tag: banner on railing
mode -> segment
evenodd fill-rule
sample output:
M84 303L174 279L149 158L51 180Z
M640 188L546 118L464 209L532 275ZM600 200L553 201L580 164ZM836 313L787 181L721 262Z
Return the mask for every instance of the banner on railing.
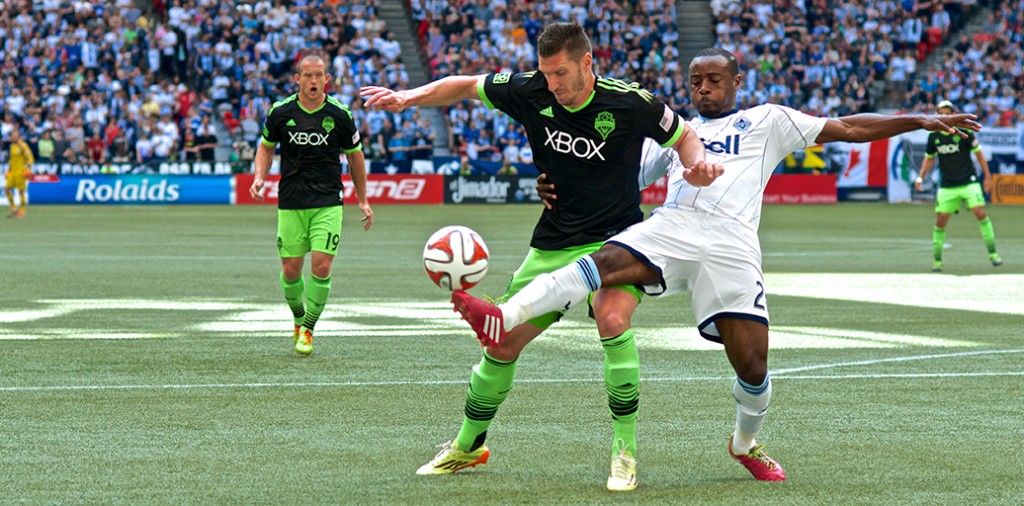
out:
M370 204L439 204L443 202L442 176L432 175L395 175L373 174L368 177L367 186L367 197ZM264 198L263 202L252 199L249 192L253 182L253 174L240 174L235 177L234 199L236 204L278 204L278 186L280 182L280 175L268 175L261 193ZM348 176L343 176L342 180L345 186L344 198L345 204L356 204L356 198L354 185Z
M536 178L519 176L499 176L495 175L487 176L444 176L444 202L453 204L476 203L541 203L536 191Z
M778 174L772 176L768 182L763 195L763 204L837 204L837 197L836 176L832 174L820 175L798 174Z
M996 204L1005 204L1024 205L1024 175L1007 175L998 174L993 175L992 196L992 202Z
M31 184L31 204L107 204L124 205L147 204L230 204L231 188L231 176L165 176L109 175L102 174L93 176L60 176L59 181Z

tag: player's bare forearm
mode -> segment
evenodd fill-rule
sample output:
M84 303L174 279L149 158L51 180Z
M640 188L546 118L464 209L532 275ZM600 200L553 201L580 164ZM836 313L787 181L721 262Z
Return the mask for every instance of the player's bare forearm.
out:
M346 153L346 158L348 162L350 175L352 179L357 199L359 203L363 203L367 202L366 191L366 185L367 179L364 154L360 151L356 151L351 153Z
M448 76L441 79L410 90L396 91L381 87L371 86L360 88L360 95L365 97L365 107L398 112L414 106L428 107L447 106L463 100L479 99L478 86L484 75L466 76Z
M258 179L263 180L269 172L271 167L274 153L274 146L269 146L261 142L260 141L254 160L254 173Z
M263 193L264 181L271 167L274 151L274 146L269 146L261 142L258 147L254 160L254 177L253 182L249 190L250 196L257 201L264 201Z
M935 162L935 157L931 158L925 157L917 179L914 184L916 189L921 192L924 179L934 166Z
M374 222L374 217L373 212L368 202L366 190L367 182L367 175L364 154L360 151L356 151L351 153L347 153L346 157L349 164L349 170L353 183L358 202L358 206L363 215L364 230L369 230L372 226Z
M694 130L688 126L685 126L683 134L674 146L684 167L691 168L695 166L697 162L705 160L706 153L704 145Z
M858 142L868 142L882 139L919 129L955 134L958 127L976 131L982 128L975 120L976 116L969 114L940 115L936 116L908 115L896 116L866 113L826 120L825 126L814 141L819 144L835 141Z
M976 153L976 157L978 161L985 179L991 179L991 175L989 166L983 152L979 150Z

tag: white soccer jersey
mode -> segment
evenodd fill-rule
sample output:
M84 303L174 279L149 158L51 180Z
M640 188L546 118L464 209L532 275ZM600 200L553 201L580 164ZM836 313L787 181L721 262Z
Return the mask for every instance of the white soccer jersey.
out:
M728 116L711 119L699 117L689 123L706 147L706 161L723 165L725 172L708 187L692 187L682 177L682 171L672 170L664 206L700 210L715 216L734 219L756 230L759 224L763 191L773 171L783 159L795 150L813 146L827 119L810 116L790 108L772 104L768 104L736 112Z

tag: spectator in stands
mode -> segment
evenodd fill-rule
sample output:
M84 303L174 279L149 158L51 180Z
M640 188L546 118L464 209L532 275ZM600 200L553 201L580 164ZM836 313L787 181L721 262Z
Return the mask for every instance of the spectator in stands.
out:
M37 160L42 163L50 163L54 162L55 146L50 130L44 130L40 139L37 144L37 151L38 155Z
M497 172L498 175L509 175L513 176L518 175L518 170L513 164L511 159L507 157L503 157L502 161L502 165Z
M106 145L102 138L101 134L97 129L90 138L87 143L88 158L91 163L105 163L107 152Z
M388 144L388 150L391 155L392 161L405 161L409 159L410 144L408 139L406 139L402 129L397 129Z
M458 169L458 175L463 176L472 176L475 170L473 166L470 162L470 158L464 154L460 159L460 163Z

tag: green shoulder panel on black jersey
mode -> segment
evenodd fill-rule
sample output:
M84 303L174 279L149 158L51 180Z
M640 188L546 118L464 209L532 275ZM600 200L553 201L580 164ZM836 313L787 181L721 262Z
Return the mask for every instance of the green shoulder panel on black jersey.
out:
M602 241L642 219L638 178L643 139L649 137L664 145L673 144L682 134L685 124L670 108L643 88L618 81L598 78L585 104L571 110L558 103L542 72L504 73L486 75L478 89L481 99L491 107L501 110L523 125L532 148L536 165L558 189L559 199L554 210L544 211L536 229L531 245L540 249L557 249Z

